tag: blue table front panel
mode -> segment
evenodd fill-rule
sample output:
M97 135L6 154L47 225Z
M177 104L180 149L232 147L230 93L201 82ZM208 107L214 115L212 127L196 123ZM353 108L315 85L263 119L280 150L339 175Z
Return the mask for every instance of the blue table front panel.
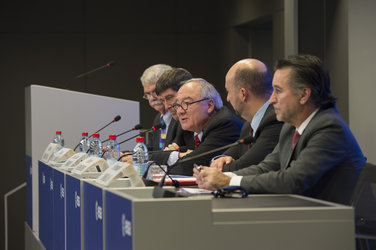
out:
M54 242L53 233L53 187L54 189L53 180L52 168L44 163L39 161L38 164L39 170L38 174L39 180L38 178L39 186L39 236L41 241L46 249L49 250L53 249L53 240Z
M81 190L81 181L78 179L67 174L66 177L66 243L67 249L72 250L81 250Z
M54 250L65 250L65 185L64 181L66 175L58 170L52 168L53 177L54 195L54 204L53 223L54 243L53 241Z
M103 194L102 189L87 182L83 182L83 206L84 212L83 225L84 235L83 239L84 243L84 250L99 250L103 249Z
M116 249L132 250L132 236L133 232L132 213L132 204L131 200L126 199L108 191L106 191L105 194L105 229L106 241L105 239L106 250L118 250Z

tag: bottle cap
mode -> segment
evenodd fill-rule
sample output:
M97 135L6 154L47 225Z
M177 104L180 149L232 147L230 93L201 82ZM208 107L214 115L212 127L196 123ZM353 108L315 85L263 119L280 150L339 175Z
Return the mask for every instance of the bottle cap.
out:
M144 137L136 137L136 142L144 142Z
M110 136L109 134L109 139L114 139L112 140L116 139L116 135L112 134Z
M56 131L57 136L58 135L61 135L62 133L62 131Z
M99 136L99 133L93 133L93 137L98 138L99 138L100 134Z
M88 132L82 132L82 136L88 136Z

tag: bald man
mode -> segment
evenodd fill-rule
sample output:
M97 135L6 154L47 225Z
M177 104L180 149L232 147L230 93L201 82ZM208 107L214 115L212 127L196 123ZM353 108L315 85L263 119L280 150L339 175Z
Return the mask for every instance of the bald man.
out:
M247 167L250 165L257 164L264 159L266 155L270 153L278 143L280 131L284 123L277 121L273 106L269 104L268 100L272 92L272 77L266 65L260 61L255 59L244 59L234 64L229 70L226 76L225 82L225 86L227 93L227 100L232 106L237 114L246 120L242 129L240 139L252 134L255 139L253 146L243 145L238 145L228 149L223 154L224 156L218 158L212 162L211 167L219 169L223 171L233 171Z

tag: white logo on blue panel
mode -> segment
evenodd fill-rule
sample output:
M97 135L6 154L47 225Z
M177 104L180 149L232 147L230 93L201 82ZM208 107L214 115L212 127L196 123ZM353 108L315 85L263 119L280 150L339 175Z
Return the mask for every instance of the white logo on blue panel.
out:
M123 212L122 216L122 220L121 218L122 224L121 222L122 230L122 236L124 237L133 235L132 234L132 228L131 221L127 220L125 215Z
M43 171L42 176L42 183L45 184L45 176Z
M75 191L75 199L74 200L75 204L75 208L81 207L80 206L80 197L77 193L77 191Z
M102 220L102 207L98 205L98 201L96 201L95 206L95 214L96 220Z
M62 184L60 184L60 197L63 198L64 198L64 186L63 188Z
M50 177L50 190L53 190L53 181Z

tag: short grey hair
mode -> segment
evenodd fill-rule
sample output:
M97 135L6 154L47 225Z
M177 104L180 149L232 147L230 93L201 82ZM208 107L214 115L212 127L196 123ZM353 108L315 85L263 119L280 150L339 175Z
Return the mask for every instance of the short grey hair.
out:
M183 83L184 85L191 82L195 82L199 83L200 93L202 99L206 98L213 99L214 103L215 110L219 110L220 109L223 107L223 102L220 95L213 85L208 82L204 79L200 78L193 78Z
M140 79L143 86L153 83L156 83L160 76L166 71L172 69L172 67L168 65L164 64L157 64L149 67L144 71Z

